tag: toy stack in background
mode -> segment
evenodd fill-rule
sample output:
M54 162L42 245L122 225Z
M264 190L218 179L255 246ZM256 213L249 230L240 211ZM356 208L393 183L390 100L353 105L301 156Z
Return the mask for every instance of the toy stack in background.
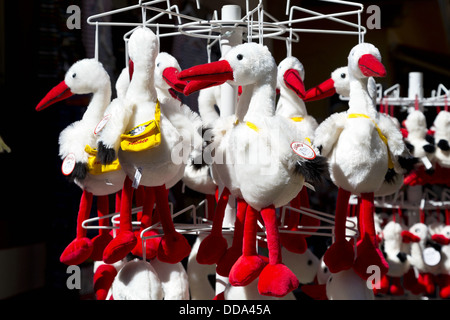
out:
M70 68L63 83L51 90L38 106L38 111L75 93L94 93L84 117L62 132L59 141L63 173L83 189L76 229L76 238L61 255L61 262L68 265L95 262L93 284L97 299L187 300L192 299L419 299L423 297L445 299L450 298L450 269L447 258L450 241L450 145L450 119L447 101L448 91L441 83L430 98L424 98L421 73L411 73L408 98L401 98L399 85L385 90L375 81L390 76L375 45L364 42L365 27L349 23L357 30L343 32L356 38L353 47L342 48L349 56L326 82L307 90L303 79L315 66L304 65L290 53L297 36L293 13L301 8L287 5L287 21L265 21L262 3L242 17L238 6L225 6L222 11L222 19L204 20L196 19L184 24L161 25L156 21L162 14L180 18L177 5L161 9L151 7L157 0L89 17L88 22L101 29L103 22L96 20L123 11L136 10L141 12L142 21L123 23L131 28L124 37L126 57L123 71L116 83L117 99L111 99L111 84L98 58L82 60ZM203 37L213 41L205 49L221 44L222 60L182 69L174 57L164 52L160 39L171 36ZM337 92L349 110L333 114L319 123L306 112L310 101L329 98ZM173 213L173 194L170 189L184 181L189 189L203 194L204 200ZM314 207L321 188L328 188L337 194L335 211L323 212ZM277 65L268 47L264 45L266 38L287 43L287 58ZM105 200L97 200L99 217L89 218L92 196L107 196L115 194L116 208L111 211ZM181 101L195 91L200 91L197 112ZM316 19L332 18L349 26L334 14L315 14ZM89 229L99 230L99 235L91 240L86 236ZM83 67L82 63L99 65L95 75L92 67ZM432 124L426 122L430 115L436 115Z

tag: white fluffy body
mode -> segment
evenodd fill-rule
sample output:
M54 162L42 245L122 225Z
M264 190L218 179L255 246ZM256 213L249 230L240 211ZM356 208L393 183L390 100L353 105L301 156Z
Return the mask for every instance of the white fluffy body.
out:
M164 300L189 300L190 297L189 292L189 286L188 277L185 269L181 263L177 263L173 264L167 263L162 262L157 259L153 259L150 263L156 272L160 280L163 292L164 292Z
M382 186L388 167L388 155L386 146L380 138L372 120L379 124L380 117L376 111L374 102L368 91L368 78L363 75L358 66L358 60L364 54L371 54L381 61L381 57L377 48L367 43L362 43L352 49L348 57L348 69L350 88L349 108L346 112L334 114L321 123L316 131L315 146L322 146L322 155L328 156L331 180L338 186L355 194L366 192L376 192ZM365 114L371 118L348 118L348 114Z
M308 249L302 254L293 253L289 251L282 247L283 262L289 269L293 271L299 281L299 283L304 284L312 283L316 277L320 264L320 260Z
M426 137L428 130L425 116L422 111L418 110L412 110L408 115L404 122L405 127L408 132L408 136L404 140L413 146L412 156L416 157L420 159L426 157L432 163L435 159L435 152L430 153L425 151L424 146L430 144L426 139Z
M450 144L450 112L442 110L438 114L435 119L433 124L435 131L434 135L435 141L438 147L436 150L436 160L441 166L446 168L450 168L450 150L442 150L439 146L439 140L445 140Z
M111 97L111 88L110 79L102 64L94 59L84 59L75 63L67 72L65 78L65 82L70 89L75 94L82 94L93 93L92 98L81 120L74 122L61 132L59 139L60 150L59 151L61 158L64 158L70 153L74 154L77 162L87 163L89 154L85 152L86 145L96 148L98 136L94 132L97 125L108 111ZM123 184L125 174L122 170L118 170L98 175L93 175L89 173L82 181L75 179L75 183L83 189L97 196L112 194L120 190Z
M276 64L267 47L254 43L248 43L234 47L228 52L224 59L228 61L233 70L234 80L232 84L242 86L242 94L239 100L238 108L247 108L245 120L226 132L220 144L225 144L226 161L233 164L232 170L228 170L224 165L213 163L213 167L223 166L216 170L221 181L229 180L231 175L237 177L237 188L247 203L258 210L272 204L278 207L286 204L297 195L303 185L304 177L293 174L295 163L300 157L294 153L290 147L291 143L297 140L296 131L291 120L275 115ZM247 121L258 127L258 132L247 126ZM234 187L225 184L231 191ZM235 110L237 114L244 114L239 110ZM239 55L242 55L243 59L238 59ZM242 105L248 100L248 105Z
M419 271L424 272L427 270L425 263L423 259L423 251L425 248L428 237L428 229L427 225L419 222L411 226L409 229L410 232L420 238L420 242L412 242L410 245L410 253L409 257L410 264L418 269Z
M112 287L112 293L114 300L162 300L164 296L164 293L162 285L158 275L152 265L146 261L135 259L128 262L120 269L113 282Z
M305 138L309 138L313 143L314 137L314 133L318 125L316 119L308 114L305 103L295 92L288 88L284 80L284 75L287 70L293 69L298 71L302 81L304 81L305 75L304 68L300 61L296 58L291 56L286 58L279 63L277 77L277 85L280 90L280 96L277 105L276 114L287 118L300 117L304 119L299 122L295 122L295 126L298 131L298 139L303 142Z
M389 265L388 276L399 277L403 276L410 268L410 264L408 260L402 262L397 255L401 252L405 253L409 253L409 244L404 243L402 240L402 231L407 229L406 226L399 223L395 221L391 220L384 226L383 230L383 234L384 250L386 254L386 260Z
M206 233L200 233L196 240L192 246L190 254L188 258L187 267L187 273L189 284L190 294L191 300L212 300L215 295L215 291L209 282L208 275L215 275L216 271L216 265L199 264L196 260L198 250L201 242L208 234Z
M326 294L329 300L374 300L374 295L373 290L368 288L365 280L360 277L350 268L350 269L338 272L331 275L328 279L326 285Z

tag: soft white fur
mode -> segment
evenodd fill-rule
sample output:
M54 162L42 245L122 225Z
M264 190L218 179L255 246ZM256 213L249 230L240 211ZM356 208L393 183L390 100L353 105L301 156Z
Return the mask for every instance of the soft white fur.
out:
M411 154L419 159L427 158L430 163L433 163L435 159L435 152L431 153L425 152L423 146L430 144L426 139L426 137L428 130L425 116L422 111L418 110L412 110L408 115L404 122L405 127L408 132L408 136L404 139L414 147L414 149Z
M258 289L258 278L246 286L233 286L228 283L224 291L224 296L225 300L295 300L295 297L291 291L286 296L279 298L270 296L260 295Z
M348 269L337 273L331 274L327 281L326 286L326 294L329 300L374 300L374 294L372 289L369 289L365 281L354 272L353 269Z
M217 105L220 111L221 90L221 86L216 86L200 90L198 98L198 109L205 128L212 128L215 122L220 116L216 110L214 106Z
M398 256L397 256L399 252L408 253L409 251L409 244L404 243L402 240L402 231L407 229L406 226L395 221L391 220L384 226L383 231L383 236L384 250L386 254L386 260L389 265L388 276L399 277L403 276L410 268L410 264L408 260L403 262L399 260Z
M215 274L216 265L199 264L196 260L198 250L201 242L208 234L206 233L200 233L196 240L192 246L190 254L188 258L187 267L187 272L190 292L190 296L192 300L212 300L215 295L215 290L211 285L208 279L208 275Z
M402 134L396 132L393 126L387 126L388 122L377 113L374 100L368 90L368 78L363 75L358 66L358 60L364 54L371 54L381 61L381 56L377 48L366 42L353 47L348 57L348 71L350 91L349 109L345 112L334 114L321 123L315 133L315 146L322 146L322 155L327 156L329 160L330 175L333 182L338 186L355 194L366 192L375 192L381 188L388 168L388 156L386 146L380 138L375 128L373 120L378 124L383 133L388 139L388 143L393 155L403 154L404 150L399 142ZM372 119L360 118L348 119L347 115L352 113L365 114Z
M440 273L445 274L450 274L450 245L443 245L441 248L441 257L442 259L441 264L441 268ZM441 229L439 233L448 238L450 238L450 225L446 225Z
M289 251L282 247L283 263L294 273L301 284L307 284L313 282L319 268L320 262L318 258L308 249L302 254L293 253Z
M167 263L162 262L157 259L154 259L150 262L157 274L161 282L162 287L164 294L164 300L189 300L189 286L188 277L185 269L181 263L177 263L173 264Z
M243 90L235 113L244 114L241 109L246 109L244 120L226 132L221 142L226 144L226 160L233 164L234 175L238 178L238 189L248 204L258 210L272 204L278 207L286 204L299 192L303 185L304 177L292 175L296 161L300 158L290 149L290 144L297 140L296 131L292 122L284 117L275 115L276 64L267 47L254 43L249 43L233 47L224 58L228 61L233 70L234 81L229 82L237 86L241 85ZM222 181L230 180L230 171L225 166L216 170ZM245 124L246 120L259 127L259 132L255 132ZM236 59L239 54L244 55L242 60ZM222 164L213 163L216 168ZM248 106L244 103L248 101Z
M292 56L290 56L281 61L278 66L277 85L280 90L280 96L277 105L276 114L287 118L298 117L305 118L299 122L295 122L295 125L298 131L298 136L300 141L304 141L305 138L309 138L313 143L314 137L314 133L318 125L318 124L315 118L308 114L304 101L294 92L286 86L284 79L284 75L287 70L293 69L298 71L303 82L305 77L304 67L298 59Z
M158 40L155 34L148 28L137 28L131 36L128 43L129 55L134 64L134 71L123 104L123 110L113 113L111 119L102 131L101 141L108 147L117 146L121 134L150 120L154 119L157 95L154 83L154 76L155 60L158 53ZM147 186L160 186L170 182L179 174L180 168L185 166L176 154L171 154L182 147L182 138L179 132L162 112L161 117L161 144L157 147L139 152L124 152L119 148L118 157L123 169L132 180L138 167L143 175L139 184ZM164 105L161 105L161 110L165 109Z
M111 97L111 86L109 76L101 63L93 59L84 59L75 63L66 73L65 80L66 84L74 94L83 94L92 93L92 98L81 120L74 122L61 132L59 139L60 148L59 153L63 159L70 153L74 154L77 162L87 163L88 155L85 151L86 145L96 148L98 136L94 132L97 125L107 112ZM82 180L75 179L75 183L83 189L97 196L112 194L120 190L122 187L125 174L122 170L119 170L98 175L87 174L86 178Z
M163 109L162 112L179 132L182 139L181 149L179 155L184 165L188 165L190 153L195 150L201 152L202 142L201 130L202 128L202 122L200 116L178 100L172 97L168 91L170 87L163 78L163 71L169 67L173 67L180 71L180 67L177 60L172 56L165 52L160 52L156 58L155 63L155 74L154 78L158 99L162 104ZM186 168L183 165L176 176L170 181L166 183L167 189L171 187L184 177Z
M113 282L112 287L112 293L114 300L162 300L164 296L164 293L162 285L158 275L152 265L146 261L135 259L134 260L127 262L118 273Z
M425 272L427 269L426 265L423 259L423 250L425 249L426 243L428 236L428 226L420 222L413 225L409 228L409 231L420 238L420 242L412 242L410 245L410 251L409 260L411 265L417 268L420 272Z
M435 119L433 125L435 129L434 137L435 139L435 143L438 144L441 139L446 140L450 143L450 112L443 110L438 113ZM446 168L450 168L450 151L445 151L437 147L436 150L436 160L441 166Z

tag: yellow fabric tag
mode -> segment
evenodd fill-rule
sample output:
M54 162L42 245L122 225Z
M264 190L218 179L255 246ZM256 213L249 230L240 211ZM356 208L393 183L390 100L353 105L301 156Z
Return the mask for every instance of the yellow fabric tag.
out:
M85 150L89 155L88 160L88 172L93 175L98 175L109 172L116 171L121 169L120 163L119 163L118 159L114 160L111 164L105 165L101 164L99 160L98 161L96 157L97 153L97 149L93 148L88 145L86 145Z
M246 124L248 127L257 132L259 131L259 127L258 127L254 124L250 122L247 121Z
M293 120L295 122L300 122L304 120L304 118L302 117L293 117L289 119Z
M138 126L133 128L126 133L121 135L121 150L126 151L137 152L149 149L160 145L161 141L160 118L160 104L157 100L155 111L155 119L144 123Z
M368 116L364 114L350 114L349 113L348 118L366 118L371 120L374 124L378 134L380 138L386 146L387 147L388 155L388 167L389 169L393 169L394 168L394 164L392 160L391 155L388 144L388 140L387 139L383 134L375 121Z

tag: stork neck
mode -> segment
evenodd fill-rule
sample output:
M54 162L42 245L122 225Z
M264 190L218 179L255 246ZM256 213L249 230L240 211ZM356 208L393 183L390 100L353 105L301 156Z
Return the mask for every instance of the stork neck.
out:
M365 114L374 119L376 115L376 109L374 103L374 101L371 97L368 91L368 78L361 78L359 79L351 77L350 80L350 96L348 113L358 113Z
M90 121L95 125L101 120L104 115L104 111L109 104L111 99L111 87L109 82L102 88L93 93L93 95L85 113L84 113L82 117L83 121Z
M307 115L306 107L304 101L297 96L294 92L283 87L280 87L280 95L277 108L277 114L290 118L291 117L298 116L303 117Z
M154 63L150 61L144 62L135 62L133 75L127 92L127 99L134 101L148 101L157 102L157 93L154 84L153 69Z
M244 118L245 121L250 121L255 118L261 117L270 117L274 116L275 112L275 84L268 82L261 84L260 85L256 84L252 86L251 95L248 105L248 109L246 114ZM248 86L247 85L245 88L246 90ZM243 93L244 95L244 87L243 89Z

